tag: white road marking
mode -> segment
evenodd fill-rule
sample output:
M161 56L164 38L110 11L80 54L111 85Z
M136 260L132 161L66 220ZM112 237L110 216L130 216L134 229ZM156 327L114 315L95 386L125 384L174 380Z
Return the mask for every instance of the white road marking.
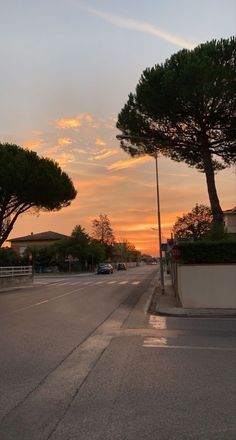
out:
M161 317L153 315L151 315L149 319L149 323L153 328L160 329L167 329L166 317Z
M64 294L60 295L57 296L40 302L33 304L23 308L17 309L10 313L16 313L22 311L27 310L31 308L39 306L43 304L48 303L61 298L64 297L71 295L78 292L78 290L84 289L82 287L79 289L73 290Z
M75 282L70 281L62 280L54 282L47 282L46 280L42 280L42 282L40 281L34 281L34 285L46 285L47 287L64 286L68 285L69 286L75 286L80 284L81 285L86 286L90 285L90 286L103 284L110 285L114 284L123 285L129 284L134 285L139 285L141 281L132 281L134 282L128 281L123 281L115 280L106 282L105 280L96 282L92 281L86 281L86 282L79 280L81 281L73 281Z
M225 347L209 346L205 346L175 345L167 345L167 339L165 338L154 338L148 337L150 338L145 338L143 343L143 347L148 348L162 348L169 349L200 350L209 350L228 351L236 351L236 347Z
M167 339L164 337L157 338L149 337L144 340L143 346L146 347L153 347L166 346L167 344Z

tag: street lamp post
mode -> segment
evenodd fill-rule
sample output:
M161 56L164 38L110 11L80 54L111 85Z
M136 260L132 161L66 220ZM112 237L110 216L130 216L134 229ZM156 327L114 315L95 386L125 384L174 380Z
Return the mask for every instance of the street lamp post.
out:
M153 156L155 159L156 181L156 188L157 210L157 214L158 236L159 255L160 271L160 280L161 292L163 295L165 291L164 282L164 268L162 255L161 238L161 215L160 202L159 183L158 162L158 155L156 150ZM131 138L139 140L148 140L148 139L137 136L121 135L117 135L117 139L121 140L124 139L131 139Z
M162 246L161 233L161 217L160 213L161 211L160 206L160 202L159 183L158 162L158 156L156 151L155 155L155 159L156 177L156 188L157 208L157 212L158 228L158 232L159 252L160 272L160 279L161 291L163 295L164 293L164 271L162 253L162 249L161 244Z

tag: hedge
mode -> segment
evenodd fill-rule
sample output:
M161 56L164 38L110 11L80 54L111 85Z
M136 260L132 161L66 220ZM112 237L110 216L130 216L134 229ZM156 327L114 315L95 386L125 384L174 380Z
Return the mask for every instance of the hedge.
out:
M180 251L180 263L187 264L202 264L207 263L211 264L218 263L236 263L236 240L208 241L199 240L194 242L179 242L178 244Z

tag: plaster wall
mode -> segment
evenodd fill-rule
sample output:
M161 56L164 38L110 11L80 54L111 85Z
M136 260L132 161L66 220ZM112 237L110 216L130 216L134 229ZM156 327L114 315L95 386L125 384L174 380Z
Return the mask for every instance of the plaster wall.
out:
M236 264L220 264L214 265L177 265L178 294L183 307L186 308L236 308Z

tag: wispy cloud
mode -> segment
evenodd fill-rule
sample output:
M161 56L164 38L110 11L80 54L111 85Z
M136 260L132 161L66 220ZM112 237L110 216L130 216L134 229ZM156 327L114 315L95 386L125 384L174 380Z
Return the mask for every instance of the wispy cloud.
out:
M138 20L131 19L124 17L119 16L103 11L98 10L93 8L90 8L78 2L78 6L89 13L95 15L112 24L119 27L150 34L182 48L183 47L188 49L192 49L196 46L193 43L186 40L180 36L165 31L147 22Z
M89 159L92 160L101 160L109 158L114 156L118 154L118 153L117 149L110 149L112 150L106 149L104 149L102 150L93 157Z
M87 154L87 150L83 148L77 147L72 149L71 148L71 152L75 153L86 154Z
M91 166L98 167L107 168L105 165L101 164L99 164L91 162L79 161L77 159L76 164L78 164Z
M107 169L111 171L124 169L133 168L150 160L150 157L146 156L146 157L135 158L124 160L120 160L108 166Z

